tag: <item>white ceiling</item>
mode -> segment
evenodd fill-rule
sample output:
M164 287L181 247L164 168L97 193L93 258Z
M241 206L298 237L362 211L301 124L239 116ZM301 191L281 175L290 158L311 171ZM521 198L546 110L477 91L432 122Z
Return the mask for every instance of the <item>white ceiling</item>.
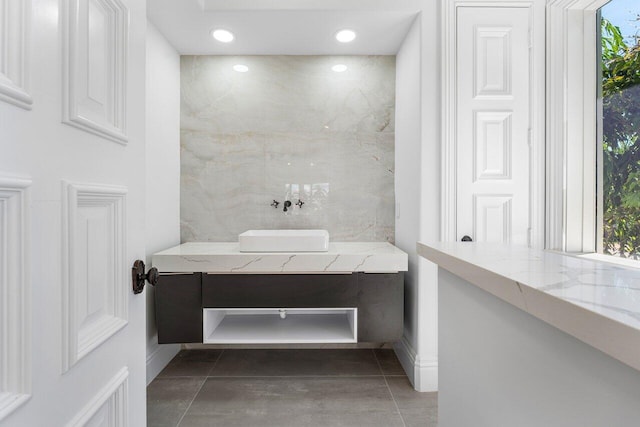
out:
M148 15L150 20L182 55L208 55L393 55L397 53L416 16L420 12L422 0L148 0ZM210 35L212 28L223 28L231 31L237 36L233 42L226 44L215 41ZM354 42L345 44L335 41L335 32L345 28L356 30L358 36Z

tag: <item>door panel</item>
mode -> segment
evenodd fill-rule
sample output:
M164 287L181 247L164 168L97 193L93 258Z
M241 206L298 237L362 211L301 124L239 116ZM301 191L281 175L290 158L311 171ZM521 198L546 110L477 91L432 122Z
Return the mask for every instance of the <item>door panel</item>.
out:
M6 102L25 109L30 109L33 101L29 91L29 70L30 62L28 57L29 53L29 27L31 18L30 13L31 0L2 0L0 4L0 38L3 42L0 46L0 102Z
M125 4L118 0L67 0L67 10L65 14L65 36L63 40L63 71L64 85L67 89L64 94L64 121L68 124L117 142L126 143L127 139L126 130L126 61L128 26L128 10Z
M126 411L128 387L128 378L129 374L128 369L124 368L116 374L103 389L95 395L92 399L78 414L72 421L67 424L68 427L106 427L127 425Z
M63 256L63 368L65 372L80 359L107 340L128 323L128 292L127 285L129 278L126 260L125 206L127 189L123 187L88 185L63 182Z
M31 338L30 333L31 307L29 269L29 232L30 228L29 213L29 189L31 180L0 176L0 301L0 318L2 325L0 332L0 420L26 402L31 394Z
M529 43L530 13L528 8L459 7L457 14L456 84L457 90L457 134L456 141L457 175L457 239L469 234L476 241L528 244L530 209L530 148L529 144L530 124L530 56Z
M134 259L145 259L144 141L145 117L144 109L146 6L145 0L0 0L0 15L19 6L28 11L22 30L9 18L10 30L0 24L0 46L12 49L7 56L10 67L0 66L0 254L23 246L23 260L11 259L0 275L0 323L9 326L10 340L0 337L0 366L10 366L5 372L0 368L0 425L9 427L72 426L145 426L145 297L132 295L130 274ZM22 241L4 231L5 212L16 218L17 195L3 197L10 183L25 185ZM26 106L14 97L7 100L8 79L28 94L33 103ZM10 291L19 303L7 310L4 297L9 286L15 288L22 280L21 293ZM7 397L22 404L5 405ZM24 62L14 50L24 50ZM10 280L4 280L6 270L11 272ZM15 40L29 40L22 45ZM18 321L26 311L25 321Z

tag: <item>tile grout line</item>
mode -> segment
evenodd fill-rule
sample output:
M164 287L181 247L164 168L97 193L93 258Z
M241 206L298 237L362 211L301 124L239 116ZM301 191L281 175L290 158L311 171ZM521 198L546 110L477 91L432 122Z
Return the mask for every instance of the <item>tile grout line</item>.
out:
M388 391L391 397L398 414L400 417L403 426L406 427L406 423L397 403L397 402L389 385L386 377L377 356L375 352L375 349L371 350L380 370L383 375L384 381Z
M190 408L206 382L207 378L208 377L203 377L202 383L194 395L189 404L180 418L176 426L177 427L179 427L187 413Z
M203 377L220 379L221 378L346 378L344 379L353 378L376 378L380 377L397 378L406 378L406 375L396 374L385 375L381 374L362 374L352 375L330 374L309 374L305 375L164 375L157 379L187 378L199 378Z
M217 379L232 378L236 379L241 378L298 378L342 378L346 379L359 378L375 378L384 377L384 375L344 375L312 374L307 375L210 375L206 378L213 378Z
M207 374L206 377L209 377L210 375L213 371L217 365L222 356L225 351L223 348L220 354Z
M202 383L194 395L189 404L180 418L176 426L176 427L180 427L181 424L188 411L199 394L204 386L208 378L208 375L203 378L203 379ZM221 357L224 352L224 348L218 357L215 361L212 367L208 373L212 373L211 372L216 366Z

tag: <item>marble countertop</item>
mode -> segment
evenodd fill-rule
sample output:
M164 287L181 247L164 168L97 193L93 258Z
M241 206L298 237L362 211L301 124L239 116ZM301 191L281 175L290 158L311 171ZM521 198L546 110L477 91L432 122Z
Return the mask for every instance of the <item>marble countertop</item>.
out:
M455 242L451 243L440 242L436 243L417 243L418 254L467 281L640 371L640 269L558 253L502 244L464 243Z
M349 273L353 272L390 273L408 270L408 255L391 244L384 242L340 242L330 243L328 252L266 253L253 253L239 252L239 243L191 242L171 248L153 255L152 264L162 273L200 272L215 273L249 273L253 274L266 273Z

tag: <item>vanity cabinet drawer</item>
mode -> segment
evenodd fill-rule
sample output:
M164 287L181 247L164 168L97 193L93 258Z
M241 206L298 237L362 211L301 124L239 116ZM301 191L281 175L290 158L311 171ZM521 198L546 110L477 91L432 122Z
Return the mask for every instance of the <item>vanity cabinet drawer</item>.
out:
M159 344L174 343L202 343L202 323L203 315L201 305L201 273L193 274L174 274L161 275L155 288L155 302L156 320L158 332L158 340Z
M394 342L401 339L404 331L404 274L400 272L391 274L376 274L358 273L358 338L360 342Z
M323 307L357 307L358 291L357 274L319 274L309 275L287 274L250 275L244 274L203 274L202 281L202 302L204 308L232 308L236 307L257 308L271 308L294 307L304 308Z

